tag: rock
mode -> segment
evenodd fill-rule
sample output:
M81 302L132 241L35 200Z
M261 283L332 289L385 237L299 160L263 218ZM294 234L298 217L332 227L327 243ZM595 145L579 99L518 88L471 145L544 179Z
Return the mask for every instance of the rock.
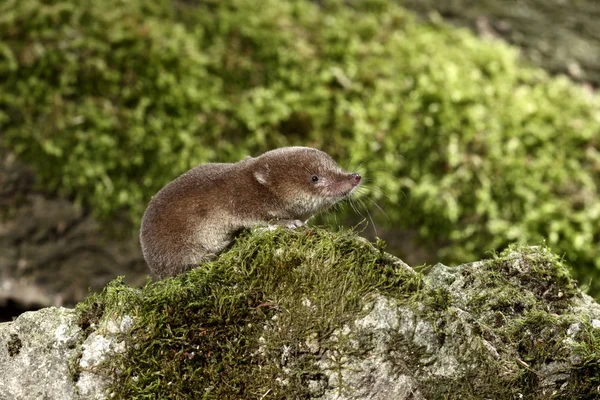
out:
M600 50L600 29L597 20L600 10L600 3L594 0L583 0L575 2L560 0L531 0L525 1L503 0L486 0L474 2L467 0L403 0L402 5L426 16L434 10L440 13L445 19L456 24L469 26L483 37L500 37L521 48L524 56L532 62L553 73L568 74L573 80L592 82L597 87L600 82L600 71L597 55Z
M116 321L112 320L87 336L78 324L78 312L72 309L51 307L32 312L25 312L14 321L0 324L0 343L4 344L0 352L0 399L22 400L29 399L58 399L62 400L95 399L101 400L107 398L106 389L110 381L107 377L97 369L108 358L125 350L124 342L117 338L131 327L132 318L122 318L117 330L113 329Z
M70 365L80 354L79 348L83 340L83 331L76 325L77 316L74 310L52 307L33 312L27 312L18 317L14 322L0 324L0 341L3 345L0 351L0 399L35 399L39 398L60 399L78 399Z
M232 248L216 260L180 276L133 289L118 279L107 286L101 294L91 296L75 310L51 308L23 314L13 322L0 324L0 398L21 399L190 398L429 399L434 398L554 399L599 397L600 357L596 350L600 341L600 305L577 289L561 259L542 247L516 248L493 259L453 267L437 264L422 274L351 233L332 233L311 228L293 230L258 231L240 237Z

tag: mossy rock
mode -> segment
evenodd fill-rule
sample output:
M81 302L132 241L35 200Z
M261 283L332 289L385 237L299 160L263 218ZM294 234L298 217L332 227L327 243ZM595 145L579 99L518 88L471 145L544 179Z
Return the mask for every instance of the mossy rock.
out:
M523 396L530 399L595 398L600 380L600 306L578 290L561 259L544 247L516 248L488 260L452 268L439 264L418 272L383 251L381 242L375 247L351 232L332 233L318 229L305 228L294 230L257 231L241 236L227 253L189 273L134 289L117 280L78 306L80 324L89 334L108 322L132 318L134 324L121 338L127 350L99 367L112 380L111 391L119 398L287 398L358 399L392 395L396 398L482 398L511 399Z

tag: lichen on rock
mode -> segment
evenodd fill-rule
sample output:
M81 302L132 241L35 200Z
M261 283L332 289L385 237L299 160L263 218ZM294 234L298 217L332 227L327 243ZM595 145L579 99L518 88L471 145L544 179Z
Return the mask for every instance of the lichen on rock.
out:
M87 336L80 326L80 315L76 310L63 308L50 307L34 312L26 312L12 322L0 324L0 343L6 344L6 349L0 349L0 399L55 399L66 400L95 399L99 400L107 398L107 389L111 381L100 366L116 353L125 351L123 335L131 325L132 320L125 317L119 319L120 324L109 318L93 328L93 332Z
M73 310L51 307L35 312L24 313L12 322L0 324L0 399L32 399L36 398L65 399L76 399L76 390L70 378L69 364L68 360L77 356L79 346L83 338L82 331L77 325L78 314Z
M68 313L73 332L78 332L72 353L64 353L64 363L71 366L72 377L70 384L77 398L203 398L423 399L436 398L593 398L600 395L600 306L578 289L561 259L543 247L514 247L488 260L452 267L440 264L415 270L384 251L382 241L372 245L350 232L333 233L311 227L294 230L255 231L241 235L229 250L213 261L180 276L148 284L140 289L131 288L118 279ZM5 374L30 345L27 336L34 333L20 329L18 334L24 345L15 357L3 349L0 357L0 375ZM0 326L0 337L9 339L15 331L18 321ZM97 391L91 386L82 387L82 383L96 383Z

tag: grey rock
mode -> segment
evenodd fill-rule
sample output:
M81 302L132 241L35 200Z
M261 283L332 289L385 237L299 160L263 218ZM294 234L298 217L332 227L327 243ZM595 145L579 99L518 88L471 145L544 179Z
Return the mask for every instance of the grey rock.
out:
M587 396L600 394L594 385L597 357L591 352L599 338L600 305L577 289L567 277L564 267L542 249L532 248L502 256L500 260L484 261L453 267L437 264L425 276L413 298L401 298L375 293L362 298L362 311L337 326L327 335L310 334L299 341L285 342L275 351L269 340L298 328L285 317L290 310L279 309L263 321L259 336L246 338L247 342L257 341L245 362L259 369L264 365L277 366L276 375L262 385L259 397L279 396L291 387L301 368L311 368L304 382L304 395L321 400L396 399L426 399L455 394L460 399L476 394L481 398L566 398L579 391ZM144 305L144 291L121 284L117 285L120 301L108 301L101 317L84 330L78 325L79 317L76 311L62 308L50 308L24 314L12 322L0 324L0 399L104 399L112 397L111 386L122 371L113 360L145 344L131 334L140 313L123 314L118 307L125 301ZM321 312L308 297L302 297L298 309L316 313ZM397 259L386 254L386 262L409 270L409 277L417 273ZM181 362L186 362L205 350L196 346ZM135 382L137 374L153 375L155 371L137 370L130 379ZM170 326L158 336L169 341L171 330ZM311 267L306 263L296 267L306 274ZM199 393L214 389L198 387Z
M500 37L520 47L524 56L532 62L554 73L564 73L577 80L600 83L600 70L598 60L600 48L600 29L597 22L600 15L600 3L595 0L568 1L560 0L532 0L524 1L502 0L482 0L478 1L462 0L403 0L402 5L426 15L435 10L448 20L459 25L469 26L484 37Z
M76 316L73 310L52 307L33 312L26 312L12 322L0 324L0 342L2 346L0 350L0 399L79 399L73 380L71 369L71 363L76 361L79 354L83 335L82 331L76 324ZM8 349L12 345L12 350Z
M125 347L122 337L131 326L133 320L127 316L118 321L110 320L98 327L87 337L77 323L77 312L73 309L50 307L34 312L25 312L14 321L0 324L0 399L22 400L35 399L77 400L84 399L102 400L107 398L107 386L110 382L110 378L99 369L103 362L113 355L124 351Z

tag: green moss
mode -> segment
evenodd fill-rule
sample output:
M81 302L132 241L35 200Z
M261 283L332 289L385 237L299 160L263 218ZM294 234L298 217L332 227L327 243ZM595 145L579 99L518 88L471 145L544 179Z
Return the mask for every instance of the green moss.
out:
M441 288L437 288L429 291L424 297L427 301L426 305L436 311L445 310L450 306L451 302L451 296L447 289Z
M488 266L489 268L499 270L509 279L518 279L520 284L531 291L538 297L557 308L563 308L567 305L562 303L580 293L575 282L572 277L568 266L561 257L555 254L545 245L528 247L520 246L510 246L498 256Z
M573 305L583 300L563 260L544 246L531 247L513 246L489 260L455 267L436 266L431 271L437 284L444 282L449 285L426 291L425 303L430 307L424 315L430 321L434 321L440 343L450 341L459 348L463 348L461 365L465 370L458 380L448 379L441 381L436 378L425 381L421 389L427 398L483 398L513 399L522 395L530 399L571 398L595 398L598 394L596 382L600 379L598 367L600 360L598 341L600 330L594 329L588 316L573 312Z
M476 264L474 268L463 271L465 284L479 288L470 298L469 306L481 312L489 312L504 315L516 316L535 309L543 310L547 312L560 313L569 307L570 299L580 293L563 260L544 246L535 247L511 246L506 250L491 260Z
M360 240L351 232L333 234L322 230L305 228L293 231L287 230L265 231L242 235L232 248L217 259L181 276L148 284L139 291L126 287L120 279L113 282L100 294L92 296L79 306L82 322L89 325L99 318L127 314L135 318L136 324L131 333L135 345L130 347L128 353L109 366L117 378L112 390L121 398L140 396L188 398L192 393L210 398L224 397L256 398L271 389L270 395L297 397L305 395L307 380L318 379L319 372L315 366L316 357L327 347L326 338L335 328L356 317L366 299L380 292L404 300L414 296L422 285L420 275L402 265L392 265L383 253ZM286 385L275 385L284 366L293 370L285 376ZM289 355L289 365L282 357L283 348ZM308 352L306 343L311 341L313 350Z
M9 340L6 344L7 349L9 356L13 357L14 356L18 355L22 347L22 342L18 336L17 334L11 334Z

